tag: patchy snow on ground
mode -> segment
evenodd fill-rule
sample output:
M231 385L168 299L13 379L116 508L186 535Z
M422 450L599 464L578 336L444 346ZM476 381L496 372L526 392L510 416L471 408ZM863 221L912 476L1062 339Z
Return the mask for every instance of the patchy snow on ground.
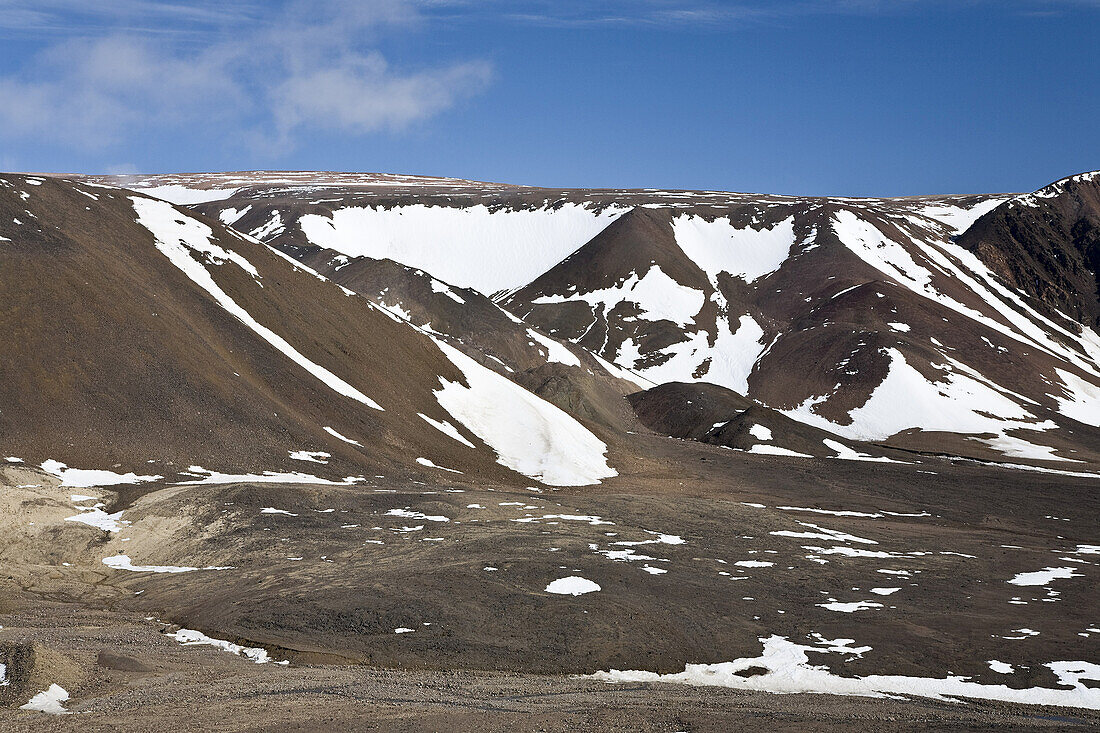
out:
M328 452L318 451L297 450L289 452L289 457L294 460L326 464L331 456Z
M266 471L261 474L230 474L209 470L199 466L192 466L183 474L197 476L196 480L182 481L179 485L204 485L248 482L253 483L307 483L328 485L345 486L352 485L363 480L361 477L346 477L338 481L330 480L299 472L284 472Z
M510 521L521 523L532 523L547 520L580 521L585 522L593 526L602 525L613 525L613 522L605 520L598 516L591 515L551 514L547 514L540 517L528 516Z
M896 461L887 457L876 457L865 454L855 450L837 441L827 438L822 441L825 446L836 452L836 459L844 460L900 463L900 461Z
M705 303L707 297L703 291L682 285L668 275L656 264L652 264L641 277L635 272L615 286L583 293L573 292L568 295L546 295L535 298L530 302L535 305L564 303L574 301L588 303L594 315L600 312L609 313L623 302L634 304L639 312L636 317L649 322L669 321L682 328L692 322Z
M756 363L767 348L764 337L764 330L751 314L743 314L737 319L736 328L728 316L720 316L717 320L717 334L713 348L705 348L706 334L702 334L701 350L694 355L699 365L685 369L680 381L695 381L694 375L705 360L710 358L710 364L699 379L726 387L741 394L748 394L748 379Z
M487 368L438 339L437 346L463 374L468 385L441 379L442 387L435 392L438 403L458 421L497 453L497 463L550 486L575 486L595 484L618 473L608 465L606 457L607 446L570 415Z
M553 594L577 596L592 592L600 591L601 587L594 582L579 576L570 576L552 581L546 586L545 591Z
M814 604L818 606L834 612L853 613L861 610L865 610L877 608L883 608L883 604L872 601L841 602L834 600L827 601L829 602Z
M101 509L97 507L83 510L80 514L65 518L65 521L75 522L85 524L107 532L117 532L121 530L122 526L130 523L121 519L123 511L108 514Z
M833 530L810 522L796 521L799 525L810 528L815 531L802 531L780 530L769 532L769 535L793 538L808 539L823 539L829 541L834 541L874 545L879 543L873 540L860 537L837 530Z
M821 400L811 398L798 407L784 412L795 419L839 434L846 438L860 440L881 440L909 428L979 434L987 433L1000 434L1009 429L1026 428L1038 429L1033 416L1018 403L988 384L958 370L946 369L939 381L932 381L908 363L900 351L888 347L884 351L891 361L886 377L874 390L865 404L849 412L851 424L843 425L827 420L816 413L812 407ZM906 404L907 410L897 410L898 404Z
M136 189L147 195L178 205L190 205L228 199L240 189L236 188L220 189L216 188L200 189L177 184L167 184L147 187L137 186Z
M751 435L759 440L766 441L772 441L772 431L768 428L759 424L755 424L750 427L749 432Z
M275 662L264 648L247 647L223 640L213 638L195 630L183 628L165 635L187 646L204 645L218 648L229 653L244 657L255 663L260 664L271 662L282 665L288 665L289 661L281 661Z
M782 456L806 458L813 458L812 455L802 453L778 446L766 444L755 444L749 448L746 452L756 454Z
M407 509L395 508L387 511L384 516L392 516L405 518L420 519L435 522L443 522L445 523L451 521L448 517L441 515L428 515Z
M1081 573L1076 573L1074 567L1048 567L1038 571L1020 573L1006 582L1010 584L1021 586L1045 586L1057 579L1066 579L1076 577L1082 577Z
M161 475L138 475L132 472L121 474L108 470L80 469L69 468L66 464L51 459L42 463L41 468L48 473L60 478L62 487L84 488L115 485L144 483L163 479Z
M852 653L851 640L821 641L818 646L796 644L784 637L774 636L759 639L763 644L762 656L714 664L690 664L680 673L664 674L642 671L611 670L594 674L591 678L615 683L672 682L694 685L707 685L784 694L813 693L876 697L911 695L946 701L962 698L981 699L1028 704L1100 709L1100 687L1090 687L1083 682L1100 680L1100 665L1081 661L1061 661L1044 664L1058 677L1061 689L1037 687L1019 689L973 682L962 676L935 678L892 675L871 675L863 677L846 677L835 674L825 667L809 664L809 653ZM764 669L765 673L742 676L746 671ZM869 651L870 647L861 647L860 651Z
M63 688L56 684L51 684L49 688L33 696L26 704L22 705L20 709L42 712L53 715L63 715L70 713L64 708L63 703L71 698L69 693Z
M1062 369L1055 369L1064 386L1065 395L1053 395L1059 406L1059 411L1067 417L1092 426L1100 426L1100 386L1085 380L1077 375Z
M172 574L202 570L227 570L233 568L226 566L210 566L202 568L189 566L134 565L128 555L120 554L102 559L102 563L112 569L139 572L168 573Z

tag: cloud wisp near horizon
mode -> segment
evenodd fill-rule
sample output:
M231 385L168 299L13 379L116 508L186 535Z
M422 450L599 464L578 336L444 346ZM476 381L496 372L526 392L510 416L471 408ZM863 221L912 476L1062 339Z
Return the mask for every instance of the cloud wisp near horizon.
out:
M478 59L413 70L395 70L380 52L362 43L386 25L415 22L404 2L363 5L339 2L318 13L303 4L291 4L274 18L254 19L250 6L184 8L148 2L131 2L133 14L95 12L91 33L62 34L62 38L47 44L17 73L0 75L0 124L7 137L35 136L80 149L99 150L120 144L136 128L155 126L165 129L196 124L236 130L241 142L262 150L293 147L296 131L317 126L354 135L399 128L436 114L484 88L492 78L492 65ZM62 32L52 14L42 11L23 21L27 29ZM150 36L123 23L176 20L180 25ZM237 24L243 17L255 20L242 28Z

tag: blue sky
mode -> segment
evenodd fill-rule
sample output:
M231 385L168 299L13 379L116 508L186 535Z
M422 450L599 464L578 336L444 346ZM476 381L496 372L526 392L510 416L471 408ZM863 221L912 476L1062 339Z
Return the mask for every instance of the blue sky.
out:
M879 195L1030 190L1075 172L1100 168L1100 0L368 0L342 2L191 0L0 0L0 170L158 172L263 168L353 170L432 174L551 186L696 188L810 194Z

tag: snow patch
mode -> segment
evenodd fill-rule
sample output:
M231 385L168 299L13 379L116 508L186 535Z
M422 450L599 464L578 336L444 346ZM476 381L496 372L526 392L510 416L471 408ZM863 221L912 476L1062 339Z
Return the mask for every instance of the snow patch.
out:
M592 592L600 591L601 587L594 582L578 576L571 576L559 579L553 581L546 586L545 591L554 594L577 596Z
M463 374L468 386L441 378L442 388L434 392L439 404L457 420L496 452L498 463L545 484L555 486L576 486L593 484L618 473L606 463L607 446L571 416L487 368L440 340L436 340L437 346Z

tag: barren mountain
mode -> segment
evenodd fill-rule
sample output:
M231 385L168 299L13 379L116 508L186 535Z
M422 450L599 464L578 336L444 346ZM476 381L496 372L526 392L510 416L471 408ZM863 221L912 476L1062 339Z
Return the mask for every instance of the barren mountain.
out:
M847 438L988 460L1070 466L1100 459L1100 340L1088 319L1095 292L1087 244L1094 192L1088 175L1072 178L1031 195L930 196L893 199L814 198L713 192L539 189L443 179L324 174L304 183L305 174L159 176L128 182L188 198L211 198L194 206L340 278L342 259L393 260L455 286L489 295L536 332L580 347L652 383L700 381L726 387L803 423ZM433 291L432 303L405 291L401 304L423 322L460 340L499 319L484 302L457 322L455 314L464 310ZM1029 243L989 233L986 245L977 240L1009 211L1046 222ZM508 364L508 339L501 339L497 354L482 337L475 348ZM1019 289L1012 267L1045 284ZM376 279L364 294L380 303L386 284ZM1043 254L1038 242L1057 242L1066 252ZM1051 291L1081 293L1076 301L1051 299ZM1066 261L1064 272L1040 264Z
M1015 197L979 219L959 237L958 244L976 253L1002 281L1045 305L1047 314L1072 330L1074 321L1093 327L1100 323L1100 296L1097 291L1100 274L1100 173L1087 173L1060 180L1031 194Z
M1100 712L1096 572L1100 469L1100 344L1088 315L1095 302L1092 179L1078 176L1029 196L981 195L861 200L682 191L557 190L460 180L371 174L259 172L130 177L0 175L0 588L0 728L30 731L47 719L58 730L217 728L326 730L370 726L414 729L727 730L740 724L879 730L891 719L931 727L1095 727Z
M435 464L495 481L591 482L613 474L603 455L606 446L575 420L397 317L262 244L220 224L139 194L66 180L7 175L0 182L1 287L5 310L0 423L7 454L38 464L48 460L83 469L123 468L119 473L174 475L317 469L312 474L349 484L367 468L419 472ZM534 449L511 441L493 410L517 416L543 441ZM572 451L593 450L587 469L577 470ZM554 465L554 452L569 451L571 465Z

